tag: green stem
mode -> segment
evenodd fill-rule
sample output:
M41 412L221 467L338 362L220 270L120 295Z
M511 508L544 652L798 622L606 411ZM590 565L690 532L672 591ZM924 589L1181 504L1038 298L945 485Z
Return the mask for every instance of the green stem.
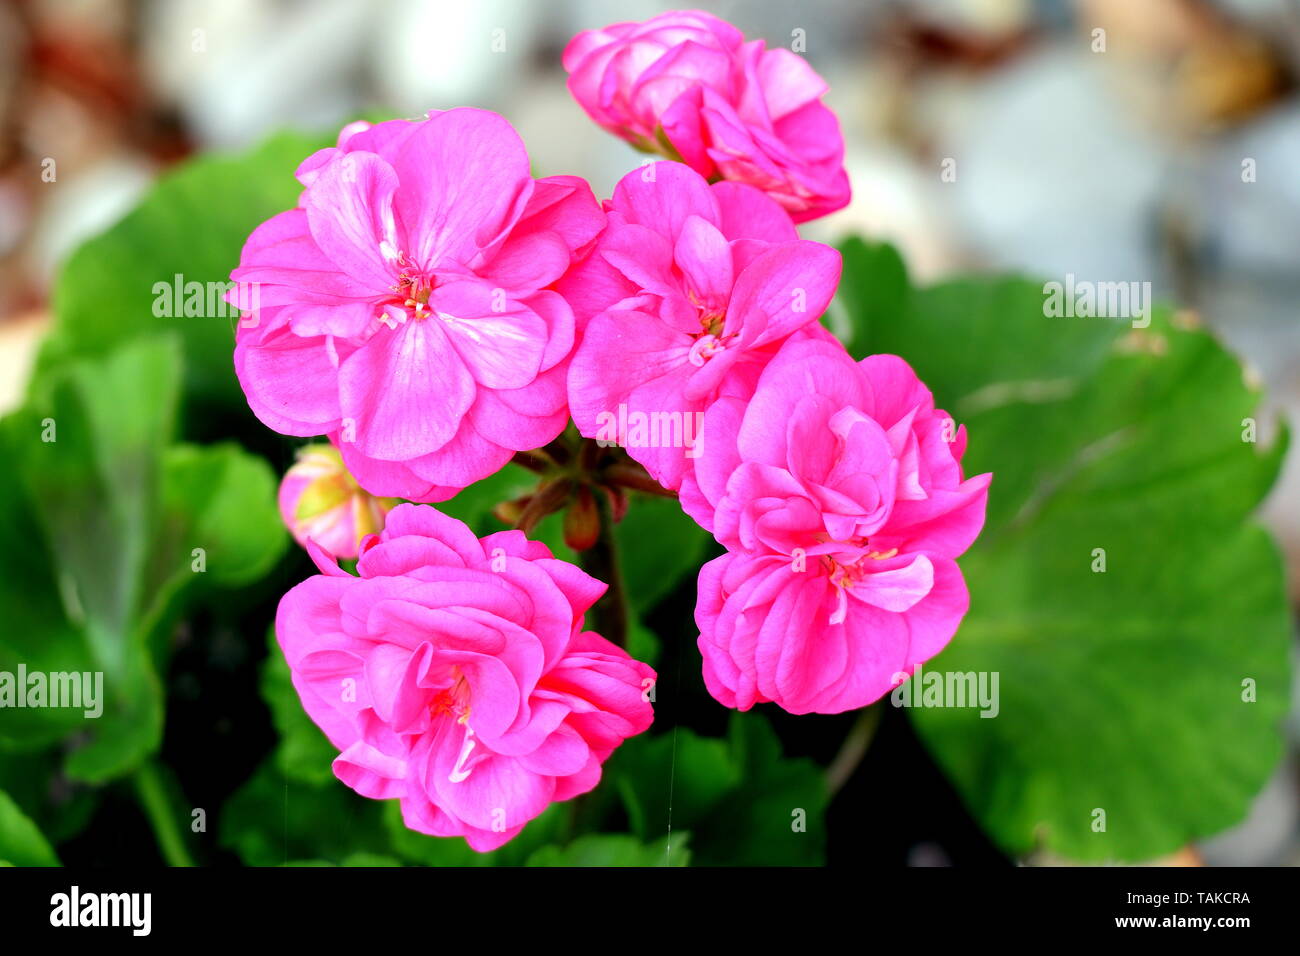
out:
M881 711L880 704L876 703L859 711L859 715L826 772L826 782L829 795L833 797L851 778L867 752L881 720Z
M578 553L579 563L585 572L608 584L608 589L592 608L597 632L620 647L627 646L628 608L614 534L614 520L607 494L597 492L594 496L599 513L600 536L592 547Z
M168 866L191 867L195 864L189 853L177 821L180 818L170 803L159 767L154 761L146 761L134 772L133 781L142 806L154 832L159 849Z

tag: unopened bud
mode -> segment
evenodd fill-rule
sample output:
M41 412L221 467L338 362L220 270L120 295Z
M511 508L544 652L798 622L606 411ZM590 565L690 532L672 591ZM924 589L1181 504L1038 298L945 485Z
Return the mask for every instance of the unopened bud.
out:
M492 508L492 513L498 520L507 525L516 525L532 497L531 495L525 495L517 499L498 503Z
M328 444L311 444L300 449L295 463L284 476L279 491L279 504L282 518L297 541L304 545L309 538L338 558L356 558L361 538L382 530L386 513L398 504L398 499L373 497L361 487L347 470L338 449Z
M565 513L563 528L565 543L576 552L590 549L598 540L601 528L599 510L590 489L584 485L578 489L573 502Z

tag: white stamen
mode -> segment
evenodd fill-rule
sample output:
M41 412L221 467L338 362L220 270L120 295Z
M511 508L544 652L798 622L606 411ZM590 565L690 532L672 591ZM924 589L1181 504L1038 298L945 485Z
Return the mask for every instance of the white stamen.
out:
M449 775L449 781L453 783L460 783L467 779L472 771L472 767L467 769L463 766L475 745L473 730L466 723L466 734L462 749L455 765Z
M830 617L830 625L837 625L843 623L847 615L847 595L844 587L841 585L838 591L838 602L837 607Z

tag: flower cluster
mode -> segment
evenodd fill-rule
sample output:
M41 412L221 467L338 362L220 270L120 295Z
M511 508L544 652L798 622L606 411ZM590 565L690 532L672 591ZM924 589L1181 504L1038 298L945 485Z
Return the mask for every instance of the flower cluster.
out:
M967 439L902 359L880 354L856 363L837 341L810 339L788 342L766 366L752 389L742 386L712 404L703 426L710 453L701 457L681 493L682 506L729 550L701 570L696 614L706 685L719 702L742 709L771 700L792 713L834 713L865 706L881 697L948 642L966 612L969 598L955 560L974 540L983 525L989 474L964 480L960 463Z
M847 205L851 191L843 166L844 145L836 116L820 101L828 87L800 55L783 48L768 49L762 40L747 41L735 27L701 10L667 13L642 23L622 23L578 34L562 54L571 92L596 123L643 149L681 160L706 177L752 184L764 190L785 208L797 223L818 217Z
M515 452L541 446L561 433L568 418L564 379L574 340L574 314L565 299L550 289L602 230L604 218L585 180L564 176L533 180L523 143L503 117L477 109L453 109L420 120L351 125L343 130L336 147L321 150L302 163L296 174L304 189L297 207L275 216L252 232L234 273L236 306L257 308L252 321L240 323L235 354L236 372L254 413L268 426L290 436L329 435L340 448L349 469L371 494L438 502L498 470Z
M751 186L729 183L708 184L703 177L679 163L655 163L624 176L607 206L608 223L592 254L559 284L584 328L568 376L568 397L573 419L584 436L617 441L665 487L675 491L703 451L696 426L728 378L753 376L791 334L815 324L834 294L841 268L839 252L823 244L799 239L791 220L773 200ZM627 432L637 415L669 432L641 440Z
M235 367L253 413L282 434L330 438L306 451L281 488L283 515L323 572L288 592L280 606L276 630L304 706L339 750L334 773L363 796L400 800L406 824L424 833L462 836L479 851L500 846L548 804L589 791L613 748L650 725L653 671L581 624L606 587L516 530L481 538L434 508L391 501L442 502L514 459L558 478L499 510L524 528L571 501L567 539L580 549L599 540L598 492L620 518L627 488L677 494L682 507L728 550L701 570L696 618L707 688L720 703L743 710L769 700L794 713L843 711L873 702L951 639L969 603L956 559L981 530L989 476L963 477L964 436L902 359L881 354L856 363L819 322L838 285L842 261L834 248L800 238L795 225L843 206L850 199L838 122L820 100L827 86L795 52L768 48L707 13L682 12L579 34L563 54L572 93L598 124L667 159L632 170L602 205L576 176L533 177L522 141L501 116L460 108L409 121L354 125L299 166L300 202L253 231L241 255L233 301L247 312L235 344ZM571 418L586 441L578 452L554 442ZM340 570L334 558L358 555L356 576Z

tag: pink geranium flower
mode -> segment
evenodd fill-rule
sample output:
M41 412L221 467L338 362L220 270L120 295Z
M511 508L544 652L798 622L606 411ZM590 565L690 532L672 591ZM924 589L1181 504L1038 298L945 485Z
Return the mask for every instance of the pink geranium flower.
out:
M342 571L313 543L312 550L322 571L284 595L275 628L305 710L340 751L332 766L337 777L365 797L400 800L404 820L411 829L438 836L463 836L474 849L487 852L507 842L552 802L566 800L590 790L600 780L602 763L623 740L647 729L654 718L648 696L655 673L597 634L582 631L582 616L606 587L515 530L477 539L465 525L427 506L401 505L390 513L384 533L363 545L356 578Z
M834 293L841 269L840 253L825 245L798 239L793 226L776 204L752 187L731 183L708 184L700 175L677 163L656 163L623 177L606 206L608 225L590 257L560 284L585 326L569 372L569 402L574 420L584 436L620 442L663 486L675 489L702 448L696 446L697 424L729 375L755 375L786 338L817 321Z
M821 216L847 205L851 192L843 166L844 144L836 116L820 102L828 87L802 57L784 48L767 49L763 40L747 41L735 27L701 10L665 13L642 23L620 23L576 35L562 55L572 95L598 124L642 149L681 159L704 176L751 184L767 192L799 222Z
M707 688L723 704L744 709L769 700L794 713L834 713L863 706L879 698L948 642L968 608L968 594L955 560L974 540L983 524L990 474L964 480L960 463L967 439L902 359L882 354L855 363L837 342L789 341L765 369L751 396L724 395L707 412L704 428L709 450L682 489L683 506L731 550L701 569L696 617Z
M570 176L533 180L523 143L504 118L478 109L455 109L418 120L353 125L343 130L338 145L308 157L296 174L305 187L297 208L274 216L251 234L232 278L241 283L232 301L257 313L238 330L235 367L253 412L269 427L291 436L331 435L351 471L371 493L438 501L499 469L515 451L539 447L557 436L566 423L565 370L574 339L573 310L550 286L580 258L603 226L603 216L585 181Z

